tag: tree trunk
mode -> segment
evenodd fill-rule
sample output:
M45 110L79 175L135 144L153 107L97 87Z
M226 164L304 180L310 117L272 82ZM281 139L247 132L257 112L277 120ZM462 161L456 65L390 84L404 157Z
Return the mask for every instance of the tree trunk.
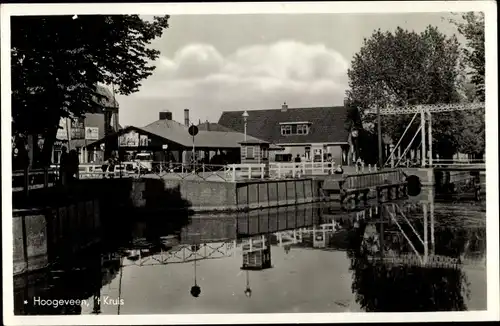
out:
M57 124L49 128L44 134L44 140L43 149L41 155L41 163L43 167L48 167L51 165L52 161L52 155L53 149L55 142L58 128L59 124L57 122Z

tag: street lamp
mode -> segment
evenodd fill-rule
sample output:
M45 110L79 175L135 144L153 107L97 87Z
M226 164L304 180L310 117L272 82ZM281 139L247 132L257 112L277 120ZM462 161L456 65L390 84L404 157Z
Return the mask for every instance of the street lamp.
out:
M244 293L246 296L247 297L251 297L252 293L252 290L250 289L249 282L249 272L250 271L246 270L246 288L244 292Z
M357 161L359 155L358 144L358 140L359 132L357 128L353 127L351 131L351 136L353 147L353 161L356 162L356 159Z
M247 140L247 120L249 115L247 111L243 111L245 112L242 114L244 122L244 139L246 143Z
M196 298L199 297L199 296L201 292L201 288L197 285L196 274L197 257L197 253L195 251L194 266L194 284L191 288L190 292L192 296ZM197 251L198 249L199 248L195 245L194 249Z

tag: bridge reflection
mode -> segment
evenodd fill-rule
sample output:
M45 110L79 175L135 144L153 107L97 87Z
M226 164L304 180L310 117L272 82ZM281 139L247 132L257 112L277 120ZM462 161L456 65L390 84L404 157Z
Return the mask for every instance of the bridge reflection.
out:
M194 284L191 289L191 295L197 297L202 293L209 297L212 291L207 283L197 285L197 278L218 265L229 269L221 272L230 277L239 273L228 270L236 265L245 276L246 286L240 289L250 301L254 291L258 293L262 291L262 275L287 274L285 265L278 262L285 257L290 261L304 253L345 252L345 265L352 275L352 292L358 305L365 311L413 311L466 310L468 283L465 271L469 269L485 269L486 232L484 207L474 202L449 203L437 201L431 191L416 197L380 205L371 205L346 212L337 204L314 204L265 210L222 216L203 216L193 217L190 224L181 228L161 227L159 223L142 221L135 223L127 242L105 254L99 252L84 259L70 271L52 271L46 280L31 286L32 280L18 280L16 287L15 308L17 314L81 314L83 306L49 307L24 304L24 300L30 300L34 297L84 299L91 303L90 312L101 313L100 300L103 286L113 281L116 298L121 296L122 274L155 275L149 268L163 265L166 269L186 266L178 276L180 280L192 277L189 272L193 268ZM303 276L304 282L313 275L315 266L311 266L312 273ZM196 269L202 260L208 261L200 270ZM119 304L112 313L121 313Z
M484 223L480 221L468 221L474 225L464 225L467 221L457 221L450 223L449 216L442 220L443 215L450 215L440 210L441 204L434 201L434 195L431 191L417 198L395 202L369 206L346 212L334 204L309 204L298 207L287 207L242 213L223 217L217 216L200 216L192 220L190 224L182 229L180 234L163 237L161 244L153 246L151 242L146 241L140 246L140 239L135 241L135 246L124 251L127 257L125 265L149 265L182 263L203 259L214 259L242 257L247 247L253 248L253 241L283 248L287 253L294 247L329 250L346 250L353 244L348 241L348 233L357 234L364 240L358 246L366 251L370 260L395 265L405 264L441 268L446 268L466 264L476 264L480 259L484 265L485 231ZM463 240L460 249L454 241L456 237L471 237L475 240ZM478 250L477 245L482 252L482 258L470 254L469 250ZM440 238L439 244L435 239Z

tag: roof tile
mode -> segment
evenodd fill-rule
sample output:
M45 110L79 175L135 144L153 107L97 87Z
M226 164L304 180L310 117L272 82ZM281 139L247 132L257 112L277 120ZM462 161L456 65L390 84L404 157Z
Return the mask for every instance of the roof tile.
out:
M247 119L247 134L271 142L279 144L290 143L313 143L336 142L347 142L348 138L348 131L345 129L344 124L347 117L347 108L343 106L338 107L288 108L285 112L280 109L252 110L247 111L249 115ZM244 132L244 123L242 115L242 111L224 111L219 120L219 124L225 127L240 132ZM309 134L305 135L295 135L285 136L281 135L280 122L300 122L307 121L311 123Z

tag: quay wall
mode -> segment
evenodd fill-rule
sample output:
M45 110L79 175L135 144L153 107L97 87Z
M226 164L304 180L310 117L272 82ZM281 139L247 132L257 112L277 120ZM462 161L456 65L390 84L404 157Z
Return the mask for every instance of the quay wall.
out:
M65 255L73 255L87 248L100 241L101 235L101 225L99 200L85 200L63 205L59 207L23 209L13 209L13 273L17 275L45 268L58 256Z
M305 227L306 228L311 227L320 222L320 214L319 207L315 204L304 204L306 205L276 207L259 210L253 210L245 212L212 215L208 213L204 214L198 214L192 217L190 224L182 228L181 235L181 243L185 244L204 243L225 241L238 238L240 236L252 236L277 232Z
M269 180L251 180L235 182L223 182L200 180L178 180L162 179L165 192L172 194L176 193L185 203L191 211L197 212L236 211L243 211L264 208L310 203L319 200L318 191L318 183L311 179ZM135 179L131 191L131 197L134 207L148 207L148 201L152 201L160 189L148 185L148 179ZM159 179L155 179L154 184L158 185Z

